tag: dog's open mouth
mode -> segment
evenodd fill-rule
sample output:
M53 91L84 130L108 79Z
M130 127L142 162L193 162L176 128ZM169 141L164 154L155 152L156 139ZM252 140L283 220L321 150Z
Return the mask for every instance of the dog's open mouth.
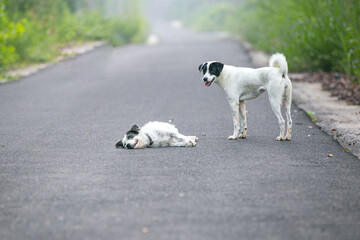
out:
M135 143L132 148L135 148L139 141L138 140L137 138L135 141Z
M134 149L138 143L139 141L140 140L136 139L134 144L133 145L129 144L124 145L124 148L129 149Z
M208 87L212 84L215 79L215 78L209 82L205 82L205 86Z

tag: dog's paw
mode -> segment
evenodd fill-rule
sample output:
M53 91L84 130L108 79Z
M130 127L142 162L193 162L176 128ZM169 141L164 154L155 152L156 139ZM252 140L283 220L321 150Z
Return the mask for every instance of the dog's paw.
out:
M198 139L196 136L187 136L184 143L186 144L183 146L190 147L195 147L197 143Z
M246 138L246 134L240 134L239 138L241 139L245 139Z
M197 143L196 141L190 140L189 143L190 148L191 147L195 147Z
M236 135L232 135L228 137L228 140L236 140L237 138L237 136Z
M190 136L191 141L196 142L200 141L199 140L196 136Z
M291 136L287 136L286 135L285 140L290 141L291 141Z
M279 136L275 139L278 141L284 141L285 139L285 137Z

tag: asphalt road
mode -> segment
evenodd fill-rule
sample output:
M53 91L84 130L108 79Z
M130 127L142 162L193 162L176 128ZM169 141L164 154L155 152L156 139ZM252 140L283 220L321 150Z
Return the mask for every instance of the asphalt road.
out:
M0 239L152 239L156 240L185 239L356 239L360 239L360 161L312 124L301 110L293 105L292 112L294 124L292 142L277 142L278 126L265 94L259 98L248 102L248 136L246 140L228 141L227 137L232 133L232 120L230 110L223 93L216 85L206 89L197 70L199 63L215 59L231 65L251 66L248 58L241 46L235 41L220 34L200 34L159 23L154 30L160 35L161 43L153 46L135 45L117 48L106 46L87 54L63 62L24 79L0 86ZM114 149L114 143L135 123L141 125L151 120L173 121L183 134L197 135L200 140L196 148L170 148L135 150Z

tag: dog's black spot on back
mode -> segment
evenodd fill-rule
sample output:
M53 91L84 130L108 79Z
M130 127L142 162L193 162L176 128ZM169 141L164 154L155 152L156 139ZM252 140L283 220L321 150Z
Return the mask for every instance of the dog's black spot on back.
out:
M214 76L219 77L222 70L224 66L224 64L219 62L214 62L209 65L209 73L212 75L216 75Z
M165 135L165 133L161 131L157 130L156 133L159 137L164 137Z

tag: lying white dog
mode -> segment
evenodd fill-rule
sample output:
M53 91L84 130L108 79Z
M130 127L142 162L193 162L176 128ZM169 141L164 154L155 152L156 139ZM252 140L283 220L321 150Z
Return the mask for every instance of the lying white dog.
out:
M150 122L146 124L140 128L136 125L133 125L132 127L119 142L116 143L116 148L120 148L133 149L151 147L165 147L169 146L174 147L192 147L196 146L198 139L196 136L187 136L180 134L178 130L175 126L168 123L154 121L156 122Z
M288 75L288 66L285 55L278 53L271 56L269 64L271 66L255 69L230 66L216 61L206 62L200 65L198 69L203 72L203 79L205 86L209 86L214 82L220 86L224 90L232 112L233 118L234 130L233 134L227 138L230 140L234 140L238 138L246 138L247 131L246 114L245 101L256 98L261 94L266 91L268 92L269 101L273 111L277 118L280 129L280 135L275 139L279 141L286 140L291 140L292 123L291 114L292 85ZM285 109L287 120L287 131L285 136L285 122L280 111L282 105Z

